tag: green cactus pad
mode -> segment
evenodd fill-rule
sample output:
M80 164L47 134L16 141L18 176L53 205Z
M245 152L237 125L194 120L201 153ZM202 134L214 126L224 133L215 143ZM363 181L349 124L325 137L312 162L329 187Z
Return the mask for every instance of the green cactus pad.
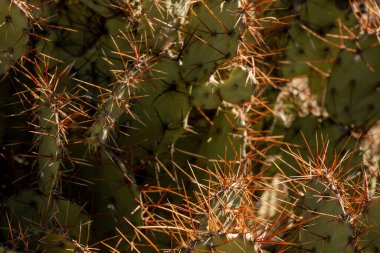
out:
M195 245L189 249L180 251L183 252L190 252L195 253L205 252L235 253L254 253L258 252L257 247L253 242L245 238L241 235L228 235L232 238L229 238L225 235L214 235L216 236L211 236L200 241L195 243ZM259 251L262 252L264 251Z
M220 161L229 162L238 160L244 155L245 151L245 141L243 137L244 133L243 123L239 117L235 113L231 108L225 110L219 109L213 119L213 123L199 148L198 154L206 158L206 165L210 162Z
M293 22L288 32L290 36L289 43L285 55L284 64L282 70L284 76L289 78L301 75L305 75L316 70L327 73L328 74L333 64L333 63L339 52L339 39L328 37L324 35L321 36L311 29L307 30L301 26L298 22ZM328 30L328 34L339 34L339 27L334 27Z
M287 1L288 3L280 7L292 12L287 15L297 15L294 21L288 23L289 25L280 36L287 38L288 43L286 52L284 53L280 66L284 77L291 78L303 75L308 75L310 82L310 87L317 96L319 100L323 102L326 90L327 80L334 62L339 52L340 48L344 47L346 37L352 36L350 32L346 32L342 27L344 26L351 27L355 26L355 18L350 9L350 4L344 0L329 1L324 0L320 1L314 0L309 1ZM321 15L323 15L324 19L320 19Z
M149 78L147 78L158 90L155 91L155 93L150 94L146 92L145 94L149 94L151 97L155 97L159 95L162 91L171 90L175 90L181 92L187 92L187 88L186 84L182 81L181 76L181 69L179 62L175 60L171 60L170 58L163 57L154 63L149 73ZM141 89L144 91L145 87L141 85Z
M158 145L154 153L157 156L163 154L161 153L165 153L168 155L172 152L172 148L176 141L184 134L185 130L182 126L176 129L165 129L165 131L162 136L158 141Z
M75 63L71 71L74 73L76 78L88 82L98 84L106 82L107 84L114 80L114 76L111 70L125 70L121 60L122 56L120 56L117 47L126 54L131 52L130 45L124 41L121 43L122 38L121 31L126 33L126 28L125 23L122 18L118 19L111 17L107 19L98 15L92 10L80 1L72 2L62 1L49 6L49 15L53 17L49 21L49 26L44 35L45 39L39 39L35 47L45 55L50 56L50 68L58 67L60 62L69 63ZM116 47L115 43L119 44Z
M284 76L295 76L304 74L310 71L310 67L307 65L307 61L312 62L316 60L327 59L329 51L329 46L324 43L308 33L297 25L293 25L289 32L292 39L290 43L286 52L286 58L290 63L288 68L285 67ZM329 64L332 65L332 63Z
M239 1L211 1L207 2L202 1L195 4L192 8L190 19L187 28L187 34L184 40L184 46L182 64L182 75L185 81L190 83L194 83L199 85L207 81L216 68L223 63L232 58L236 55L240 39L244 31L242 20L238 15L239 9Z
M80 2L86 5L98 15L100 15L106 17L107 19L116 16L121 15L125 12L123 12L123 8L129 7L124 2L126 1L110 0L80 0Z
M177 165L183 167L187 167L189 162L192 164L196 161L196 156L199 152L199 148L202 143L207 137L208 131L209 133L210 123L196 110L191 110L188 120L188 124L191 125L192 131L186 131L177 141L174 146L173 160L175 160Z
M160 122L154 117L158 112L155 108L154 104L159 100L158 107L163 103L161 96L165 96L165 92L178 91L183 91L186 95L187 89L183 83L179 80L179 67L178 62L164 58L152 65L150 70L143 73L137 69L128 74L128 83L122 81L116 84L113 90L101 108L99 108L96 120L90 129L88 143L93 151L100 144L105 144L106 141L113 132L114 128L122 115L126 113L128 107L133 104L131 100L133 97L138 98L132 107L130 118L132 122L132 129L139 129L147 127L151 127L151 129L160 129L160 127L154 127L149 122L158 123L154 126L158 126ZM146 80L140 80L143 76ZM153 136L157 136L153 130Z
M60 135L59 128L59 117L53 109L51 109L50 104L43 104L51 102L53 103L58 101L48 101L44 93L41 97L41 103L39 125L41 134L38 139L39 153L39 166L40 170L39 185L41 191L47 196L53 193L56 189L58 182L59 178L60 160L61 149L63 148L63 142Z
M174 48L178 49L178 45L175 45L180 41L178 36L185 21L188 13L191 1L187 0L166 0L153 2L149 0L142 0L140 4L139 9L141 12L139 23L139 34L144 45L143 48L149 49L149 53L158 54Z
M339 196L329 189L328 185L316 178L303 184L305 191L299 207L303 212L303 220L302 229L299 235L299 246L301 251L311 251L316 253L335 252L356 252L352 243L354 232L352 227L345 218L346 214L340 201Z
M92 223L90 219L86 213L83 207L79 205L68 200L62 199L57 199L55 205L52 209L52 219L54 219L64 231L67 231L71 238L82 244L87 244L90 239L90 230Z
M176 140L183 134L186 123L186 119L191 109L189 98L187 94L174 91L167 91L155 98L151 97L142 98L141 100L137 100L132 112L139 116L135 118L131 118L130 129L127 133L131 136L126 137L122 137L130 148L131 146L138 145L148 150L157 155L157 154L168 151L168 147L175 143ZM151 96L155 96L153 92Z
M380 105L378 102L380 98L380 60L378 56L380 53L380 45L376 38L365 36L359 39L360 49L357 49L355 53L350 52L346 50L342 50L336 60L329 79L326 100L326 106L329 113L334 120L338 123L350 126L361 127L370 127L380 116Z
M105 25L104 18L95 14L93 11L79 1L72 2L68 1L59 1L56 6L52 6L52 8L57 8L57 15L56 20L52 20L51 23L55 24L57 28L51 31L57 36L52 38L53 46L50 50L61 50L74 57L78 57L84 55L88 49L92 48L100 37L106 32L103 28ZM48 54L51 52L44 51ZM54 9L50 11L54 13Z
M124 236L131 237L135 234L131 226L125 221L124 217L126 217L130 222L136 226L141 224L142 221L140 205L140 192L138 186L133 182L134 178L119 158L115 154L110 151L101 150L101 154L102 161L100 166L96 166L90 173L92 174L90 180L94 182L96 186L92 188L91 192L92 196L92 208L97 217L94 220L92 226L93 236L97 238L104 238L104 236L113 236L118 235L116 228L123 232Z
M220 91L221 96L223 100L230 103L237 104L243 103L249 101L253 94L256 88L255 82L249 71L241 68L234 68L229 75L229 79L221 84Z
M54 198L50 199L47 198L37 191L28 190L20 193L9 198L5 204L7 208L3 210L2 218L9 217L12 226L20 226L23 228L27 228L37 236L41 229L42 228L49 230L59 229L67 233L67 235L81 243L87 243L90 221L82 207L81 207L74 203L67 200ZM4 219L1 224L8 224Z
M29 26L27 17L18 6L13 1L7 0L1 0L0 3L0 71L0 77L8 72L15 62L25 54L28 41Z
M50 252L61 253L78 252L82 252L80 251L76 251L78 250L76 246L72 241L67 239L64 235L49 233L39 240L38 248L37 251L45 253Z
M48 211L47 201L45 197L40 193L36 191L29 191L24 191L20 193L9 198L5 204L5 206L8 208L3 210L11 215L14 214L14 218L17 220L18 218L23 223L33 221L41 221L40 216L45 215ZM6 217L3 214L2 217ZM6 223L1 223L4 224Z
M351 135L350 130L333 123L330 119L321 120L314 116L308 116L306 117L296 119L288 130L280 129L276 129L274 132L275 135L281 132L285 135L284 142L291 144L290 149L306 161L311 160L320 152L326 141L329 140L328 146L325 146L327 155L326 163L330 164L332 162L338 157L342 157L349 151L353 152L349 159L346 158L342 163L343 166L336 169L342 170L342 174L355 174L359 168L356 166L362 163L362 157L360 153L356 148L357 144L355 140ZM282 158L288 165L281 166L287 175L295 175L302 172L299 171L300 167L293 156L289 154L289 150L285 148L285 152L282 153Z
M196 86L192 88L191 97L191 104L194 106L201 107L199 108L209 110L212 109L216 109L221 105L222 101L218 93L219 89L219 87L215 84L211 82L207 82L200 85Z
M185 133L179 138L175 144L174 155L173 153L173 158L179 166L185 167L189 164L187 162L194 163L195 159L196 159L194 155L198 153L198 148L201 144L203 138L205 134L203 133L199 133L200 128L195 128L195 131L197 131L197 134L191 133Z
M174 25L175 21L175 17L171 15L171 1L159 1L153 2L149 0L141 0L141 12L142 10L140 25L140 32L142 37L145 41L147 47L159 52L164 49L165 46L167 46L176 39L176 29Z
M302 2L305 2L299 6L300 10L300 15L299 19L310 28L317 29L321 32L329 30L332 27L337 26L337 21L340 20L344 25L351 26L355 24L355 18L350 11L350 2L343 0L308 0Z
M165 93L161 96L157 97L157 98L154 104L154 108L156 111L158 116L163 124L167 125L170 128L176 128L184 126L184 121L188 114L190 110L190 104L188 96L185 94L173 91L168 91L170 92Z
M364 211L360 215L358 219L362 227L362 232L359 233L360 247L363 252L374 253L379 251L380 247L380 219L379 215L380 209L380 198L377 197L370 200L364 207Z
M174 137L179 135L173 133L178 131L178 133L182 132L185 125L186 118L191 109L188 88L180 79L178 62L164 58L152 66L152 69L145 74L147 80L140 82L134 94L136 98L131 106L132 115L129 115L127 124L129 124L128 137L122 137L124 142L130 147L137 145L141 145L155 153L157 147L163 147L163 151L167 148L168 141L174 143L176 139L166 138L169 136ZM159 144L161 139L163 142L163 146ZM170 131L165 133L166 129Z

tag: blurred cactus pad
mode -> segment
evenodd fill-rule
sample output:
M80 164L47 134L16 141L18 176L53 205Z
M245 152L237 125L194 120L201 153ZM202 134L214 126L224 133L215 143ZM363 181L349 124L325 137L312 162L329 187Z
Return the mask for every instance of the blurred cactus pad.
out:
M380 253L380 58L380 0L49 0L0 0L0 253L46 252L179 253L207 252L230 253L308 252L317 253Z

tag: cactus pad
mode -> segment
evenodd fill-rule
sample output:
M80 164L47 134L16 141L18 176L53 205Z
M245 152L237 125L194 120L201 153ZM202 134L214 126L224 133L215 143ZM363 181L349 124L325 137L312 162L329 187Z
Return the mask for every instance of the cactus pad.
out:
M25 14L13 1L7 0L1 0L0 3L0 71L0 76L6 74L9 70L19 58L25 54L28 41L29 26L28 21Z

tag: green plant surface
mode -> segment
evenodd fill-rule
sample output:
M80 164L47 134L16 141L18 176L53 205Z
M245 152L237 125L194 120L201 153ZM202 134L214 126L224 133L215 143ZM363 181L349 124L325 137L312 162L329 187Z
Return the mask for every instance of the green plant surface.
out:
M2 0L0 3L0 18L1 22L0 29L0 34L1 38L0 45L0 77L6 74L9 70L17 61L20 58L25 54L29 37L29 23L25 12L16 4L18 3L8 0Z

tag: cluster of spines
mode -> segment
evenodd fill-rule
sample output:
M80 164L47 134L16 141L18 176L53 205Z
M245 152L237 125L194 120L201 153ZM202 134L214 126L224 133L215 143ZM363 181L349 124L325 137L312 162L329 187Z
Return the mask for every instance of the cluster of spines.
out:
M58 206L75 206L69 211L79 213L82 221L86 215L58 186L59 178L67 163L63 159L65 149L74 151L87 160L69 159L72 164L84 164L75 170L76 176L101 184L88 187L91 202L86 209L94 215L95 238L111 249L114 242L103 239L108 236L117 236L116 244L125 249L125 242L136 250L132 237L145 234L135 228L142 224L142 219L161 218L155 229L164 227L165 219L157 209L167 210L178 197L166 198L170 185L177 184L184 188L195 182L190 188L200 190L199 195L188 193L186 199L197 198L192 207L207 199L206 204L195 219L200 225L190 233L182 224L183 207L171 211L174 218L170 225L176 230L191 234L190 242L182 238L183 233L176 233L176 243L182 246L181 251L240 251L260 252L270 244L283 243L291 250L324 250L328 247L362 250L378 248L372 242L378 233L367 225L375 219L372 214L378 201L366 199L370 204L355 216L362 217L345 223L341 230L354 239L338 238L336 243L330 243L331 237L319 233L326 225L331 226L340 222L337 213L346 216L347 199L326 181L328 174L302 180L292 178L290 170L279 166L279 170L285 172L291 184L298 184L305 196L321 203L314 208L294 195L289 196L298 206L294 210L287 204L274 202L280 213L287 213L291 221L303 208L302 230L294 229L300 240L295 242L298 247L291 247L283 241L292 237L293 224L278 222L287 219L280 215L266 217L237 215L236 211L249 207L255 210L248 199L261 195L257 187L244 191L249 184L242 175L250 174L252 153L245 153L249 146L255 150L254 144L248 141L252 132L249 111L243 104L251 99L253 92L257 89L251 60L243 59L251 48L249 30L249 4L244 1L178 1L158 1L151 5L149 1L142 1L140 5L132 2L123 7L116 1L57 1L63 19L54 21L45 36L49 39L35 44L40 53L50 55L51 68L42 74L50 85L62 78L55 68L69 69L58 61L75 61L70 73L76 75L76 79L69 78L63 89L71 89L80 84L83 93L71 99L65 92L57 94L54 87L39 87L31 93L39 101L33 110L39 120L36 133L38 172L37 193L27 191L9 198L8 205L13 211L23 210L14 203L26 201L26 206L36 206L41 214L61 224L44 230L46 245L37 245L37 250L53 250L62 237L59 233L50 234L50 229L64 229L63 222ZM339 146L354 148L353 142L345 139L358 127L367 128L378 116L371 113L376 94L363 103L356 104L356 89L361 80L349 82L349 104L336 98L336 90L348 88L335 79L341 79L340 72L351 68L347 62L359 58L361 70L373 69L372 80L365 89L365 95L374 89L373 83L377 81L376 61L371 58L378 49L370 45L374 40L365 38L356 45L341 49L342 30L351 35L347 28L353 21L344 15L348 5L336 0L328 16L321 24L308 9L320 10L322 5L315 1L304 3L293 1L301 10L299 19L289 33L292 41L285 55L295 64L283 71L283 75L310 74L310 85L318 92L318 81L328 86L327 109L333 117L326 119L318 119L312 116L295 120L292 125L296 131L275 128L286 135L286 140L300 143L298 132L302 129L309 133L305 138L312 140L317 128L334 140L333 149L325 149L328 156ZM79 116L93 121L92 127L85 121L81 127L90 130L80 131L71 129L67 132L60 117L70 120L66 110L76 111L80 107ZM235 183L223 185L222 180L228 180L224 172L212 172L219 167L238 166L230 172ZM213 190L204 185L205 181L212 184L216 177L222 187L221 192L209 199L205 197ZM300 161L288 162L298 155L289 152L284 161L291 166L302 164L304 169L311 165ZM141 180L129 166L144 167L148 176ZM176 166L191 179L178 181L178 174L172 170ZM347 19L339 28L331 27L337 16ZM153 197L144 193L155 187L148 184L156 184L159 194ZM354 168L345 175L349 178L360 174L360 169ZM66 138L73 138L79 148L69 148ZM193 166L202 167L195 172L186 169L190 158ZM160 247L172 246L166 239L156 240ZM73 99L85 104L74 108L62 108L74 104ZM170 182L160 175L157 169L166 170ZM311 223L315 213L323 221L316 224ZM69 241L63 241L61 248L73 249ZM306 169L293 172L297 176L306 176ZM144 237L157 252L158 248L149 237ZM101 79L97 77L103 67L108 71ZM318 144L311 141L311 154L318 148ZM147 200L154 203L153 212L145 204ZM68 233L78 238L75 226ZM265 225L257 224L255 219L266 220ZM156 181L150 180L149 173L155 173ZM144 201L140 197L142 184L148 187L142 191ZM38 85L41 81L32 78L31 83ZM356 113L365 107L367 114ZM300 46L306 40L310 48ZM34 72L38 72L39 64L34 64ZM97 93L101 101L94 105ZM107 216L113 216L113 221L107 223ZM192 220L193 213L189 212L187 219ZM86 168L85 163L92 165L94 169ZM86 31L85 23L93 25ZM262 193L263 200L270 190ZM78 11L83 14L80 18L75 15ZM325 39L332 34L336 36L329 40ZM315 236L323 237L322 244ZM88 198L83 194L76 194L81 198ZM85 144L91 149L85 153ZM298 157L304 157L305 148ZM154 231L152 238L160 237ZM54 9L48 9L47 13L54 13ZM131 21L141 20L139 25ZM47 203L48 209L40 208ZM169 204L160 204L167 199ZM111 88L104 87L112 82ZM341 185L350 184L343 180ZM91 109L83 110L89 104ZM129 222L123 222L125 215ZM32 72L26 77L33 77Z
M92 226L96 230L94 237L100 240L115 233L114 226L127 238L131 239L134 233L123 219L126 214L135 226L141 224L140 192L132 171L126 165L123 156L127 155L120 147L132 150L137 155L148 148L154 152L136 157L136 162L146 157L157 160L158 155L165 163L169 161L168 147L172 146L190 130L192 122L187 121L191 112L197 105L191 103L193 88L206 82L219 67L236 56L245 25L238 14L242 3L238 1L220 1L191 3L187 1L176 3L159 1L151 7L148 1L137 4L129 3L125 6L113 1L75 1L32 2L35 15L43 15L40 25L43 30L32 42L36 52L21 70L26 77L33 111L38 123L33 122L37 157L37 176L36 191L24 191L9 198L4 212L14 211L17 216L12 226L19 222L26 229L31 224L20 221L28 216L20 214L21 210L33 205L42 218L54 220L61 225L50 224L43 228L33 227L32 236L38 236L39 231L48 232L62 229L73 237L78 237L76 226L65 231L63 217L59 218L61 210L56 205L70 205L73 213L79 206L67 197L71 195L63 189L66 182L59 180L74 165L81 168L73 170L77 176L96 182L101 182L101 186L87 186L91 191L92 199L85 209L96 216ZM213 108L216 125L209 130L209 126L192 131L202 131L219 144L218 153L204 143L199 152L204 153L203 161L207 161L226 156L223 142L230 142L234 153L227 155L232 162L244 153L246 143L240 134L242 125L235 123L234 109L226 103L240 104L248 101L253 93L254 84L251 69L235 67L224 71L219 95L226 105L219 104ZM159 131L149 136L137 145L133 144L133 138L156 126ZM117 131L121 124L132 125L126 132L132 138L127 138ZM50 240L47 246L33 244L41 250L55 248ZM193 113L199 118L207 115L199 107L199 112ZM33 57L44 59L43 66L35 62ZM137 18L143 21L138 25L133 25L132 19ZM81 219L86 220L86 211L79 211ZM163 43L162 36L169 35L169 43ZM89 144L89 153L82 150L85 143ZM95 119L91 128L88 124L88 118ZM197 50L211 53L197 56ZM85 194L73 198L80 202ZM103 69L110 72L99 78ZM95 105L97 93L102 100ZM86 163L92 165L95 169L86 169ZM107 222L107 216L113 216L113 222ZM136 213L136 220L131 219L132 213ZM245 92L239 92L238 87L245 88ZM70 67L65 67L66 62L73 63ZM95 107L99 108L95 115L92 111ZM79 135L90 135L86 140ZM26 202L18 207L17 202ZM111 88L105 87L113 81ZM105 246L113 242L104 241ZM80 237L80 243L87 243ZM83 120L78 125L77 118ZM81 128L91 129L83 132ZM32 99L38 102L33 105ZM74 112L74 116L68 114Z

